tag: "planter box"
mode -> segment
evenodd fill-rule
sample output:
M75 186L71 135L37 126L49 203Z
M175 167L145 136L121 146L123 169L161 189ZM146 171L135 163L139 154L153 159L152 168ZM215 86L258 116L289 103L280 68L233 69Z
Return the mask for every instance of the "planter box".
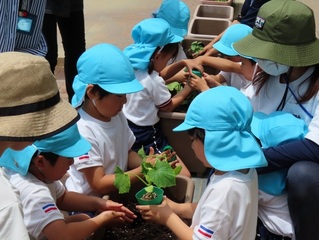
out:
M233 2L233 0L222 1L214 0L201 0L199 1L203 4L214 5L227 5L231 6Z
M227 19L232 21L233 19L234 13L234 9L232 6L220 5L213 5L201 4L197 6L194 13L194 18L218 18Z
M221 33L227 28L231 25L231 21L227 19L209 18L193 18L190 23L190 26L188 30L188 36L190 37L197 38L201 38L212 39L216 37Z
M161 119L162 129L169 143L173 148L177 154L182 160L185 164L191 173L195 173L198 177L202 177L205 172L207 168L197 159L191 147L191 141L186 131L180 132L173 132L172 129L182 123L185 117L185 113L173 112L160 112L159 115Z
M212 39L199 38L195 38L187 37L182 41L182 46L184 50L185 54L190 47L192 42L197 41L198 41L202 42L205 46L210 43ZM202 66L204 67L204 71L209 74L214 75L218 74L220 71L218 69L207 66Z

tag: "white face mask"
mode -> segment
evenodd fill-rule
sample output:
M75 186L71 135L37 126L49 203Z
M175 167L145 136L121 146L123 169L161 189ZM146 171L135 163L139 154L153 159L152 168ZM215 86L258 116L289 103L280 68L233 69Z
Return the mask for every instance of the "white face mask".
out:
M272 76L278 76L289 71L290 66L285 65L274 62L269 60L261 59L256 59L257 62L260 68L265 72Z

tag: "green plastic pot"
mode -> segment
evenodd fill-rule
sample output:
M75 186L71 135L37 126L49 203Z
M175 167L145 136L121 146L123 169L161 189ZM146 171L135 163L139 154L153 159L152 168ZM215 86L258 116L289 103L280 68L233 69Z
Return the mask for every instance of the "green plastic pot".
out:
M170 150L172 152L174 152L174 149L171 147L173 146L167 145L163 148L163 151ZM170 160L169 162L175 161L176 159L176 155L174 155Z
M147 200L141 199L142 197L146 192L145 188L144 188L137 192L135 196L138 203L138 204L143 205L158 205L162 203L164 191L162 189L155 186L154 187L153 193L154 191L157 195L157 197L151 200Z

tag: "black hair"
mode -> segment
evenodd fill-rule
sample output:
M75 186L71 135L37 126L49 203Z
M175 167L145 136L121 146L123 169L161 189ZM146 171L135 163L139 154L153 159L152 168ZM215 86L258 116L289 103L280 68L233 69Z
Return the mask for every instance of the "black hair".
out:
M35 159L38 155L42 155L50 164L51 166L55 166L56 163L58 159L59 155L56 154L51 152L44 152L36 151L32 157L32 159ZM31 161L31 164L33 164L33 161Z
M156 54L161 49L161 52L163 54L168 54L173 53L172 59L174 62L176 58L178 53L179 48L179 44L178 42L176 43L170 43L165 45L162 49L160 47L157 47L152 55L150 59L150 62L148 68L148 74L151 74L153 72L154 68L154 64L153 59Z
M188 135L193 138L196 139L197 139L203 142L204 144L205 134L205 130L201 128L193 128L188 130L187 131Z
M106 91L98 85L97 84L93 84L92 93L98 93L99 97L99 99L101 99L105 97L106 96L110 95L111 93ZM85 94L85 98L88 98L87 94Z

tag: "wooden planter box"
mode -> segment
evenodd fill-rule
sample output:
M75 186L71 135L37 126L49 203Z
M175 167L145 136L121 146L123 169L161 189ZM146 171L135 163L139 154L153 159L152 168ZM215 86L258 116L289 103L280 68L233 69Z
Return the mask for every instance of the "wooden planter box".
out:
M197 6L194 12L194 18L218 18L227 19L232 21L233 19L234 13L234 9L232 6L222 5L215 5L201 4Z
M185 113L173 112L160 112L159 115L161 119L162 127L165 136L166 136L169 143L173 148L177 154L185 164L191 173L195 173L198 177L202 177L205 172L207 168L197 159L191 147L191 141L186 131L180 132L173 132L172 129L182 123L185 117Z
M193 18L190 23L190 26L188 30L188 36L194 38L201 38L212 39L216 37L221 33L227 28L231 25L231 21L227 19L215 18Z
M227 5L231 6L233 2L233 0L224 1L210 0L201 0L199 1L203 4L214 5Z

